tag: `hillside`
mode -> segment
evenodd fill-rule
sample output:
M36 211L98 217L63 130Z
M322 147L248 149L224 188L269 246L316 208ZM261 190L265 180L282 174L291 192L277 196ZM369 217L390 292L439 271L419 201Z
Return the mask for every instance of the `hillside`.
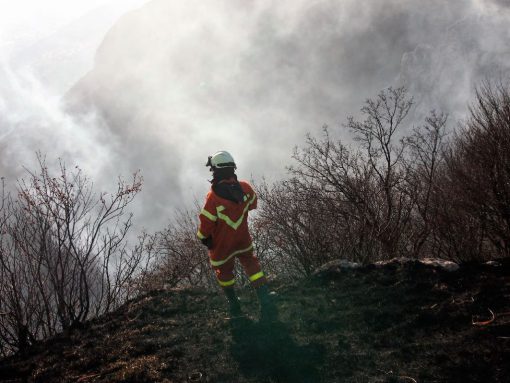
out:
M256 315L234 322L226 321L222 296L215 291L188 289L153 292L130 302L115 312L88 323L82 328L35 346L28 355L11 357L0 362L0 382L313 382L508 382L510 372L510 259L497 264L463 265L459 270L449 272L441 268L410 261L398 261L352 269L338 266L323 269L313 277L290 284L272 282L280 312L279 321L271 324L258 323ZM253 293L246 287L241 292L245 313L257 313L257 304ZM496 319L485 325L472 324L490 319L490 308Z

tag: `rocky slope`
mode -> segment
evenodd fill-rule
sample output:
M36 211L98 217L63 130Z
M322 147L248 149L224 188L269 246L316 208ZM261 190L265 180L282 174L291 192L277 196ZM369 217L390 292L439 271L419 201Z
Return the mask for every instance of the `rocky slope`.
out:
M240 290L247 318L233 322L225 319L224 303L219 292L191 289L153 292L130 302L117 311L88 323L82 328L34 346L29 355L18 355L0 361L0 382L388 382L508 382L510 372L510 259L489 265L462 265L459 270L449 272L440 267L402 260L380 265L352 268L342 262L325 267L313 277L290 285L273 282L280 319L273 323L258 323L257 305L253 292L247 288Z

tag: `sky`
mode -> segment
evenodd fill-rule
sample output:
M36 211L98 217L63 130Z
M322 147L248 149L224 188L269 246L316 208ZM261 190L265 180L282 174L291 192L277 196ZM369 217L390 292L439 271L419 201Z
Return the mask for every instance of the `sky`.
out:
M341 127L349 115L357 116L364 101L390 86L407 86L416 103L406 128L410 130L433 108L448 112L451 127L464 118L475 87L484 78L508 77L510 65L510 7L502 0L388 0L344 1L328 0L178 1L159 0L73 1L24 1L2 4L0 43L0 172L12 180L33 163L35 150L41 150L51 161L59 157L81 166L95 181L98 189L108 189L119 174L126 176L139 169L146 182L135 209L140 224L151 229L161 228L176 209L190 206L207 191L209 174L204 166L207 156L218 150L229 150L237 161L240 178L257 180L284 178L295 145L303 144L306 134L319 135L324 124L331 126L333 136L349 142L350 133Z

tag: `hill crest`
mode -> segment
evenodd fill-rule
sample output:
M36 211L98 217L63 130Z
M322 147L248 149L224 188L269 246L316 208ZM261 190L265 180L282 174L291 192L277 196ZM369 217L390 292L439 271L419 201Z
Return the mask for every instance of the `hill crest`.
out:
M258 322L258 307L253 292L248 288L239 289L246 318L235 322L225 320L225 305L220 292L194 288L152 292L131 301L116 311L86 323L84 327L35 345L27 355L16 355L0 361L0 382L298 382L505 382L510 373L508 363L510 352L510 259L490 264L462 264L455 272L421 262L400 259L378 264L348 268L341 262L322 268L311 278L290 283L273 282L280 320L270 324Z

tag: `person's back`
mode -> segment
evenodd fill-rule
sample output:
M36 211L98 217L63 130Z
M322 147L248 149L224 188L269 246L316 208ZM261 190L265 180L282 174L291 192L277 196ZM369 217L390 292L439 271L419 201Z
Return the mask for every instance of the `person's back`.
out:
M235 177L221 182L212 187L206 198L206 202L200 218L201 222L201 227L214 239L210 248L212 261L217 261L237 251L245 249L252 249L252 240L248 228L248 211L256 208L256 197L250 185L244 181L236 182Z
M248 227L248 217L249 211L257 208L257 197L251 185L245 181L238 181L235 174L236 166L232 157L228 152L220 151L209 157L207 165L213 173L213 177L211 189L207 195L205 204L199 216L200 224L197 236L208 248L211 265L215 271L218 282L223 289L229 302L231 315L236 316L241 314L240 306L234 288L235 280L234 269L236 257L240 261L252 285L256 289L260 302L263 317L276 317L276 311L269 298L266 278L254 253L252 240Z

